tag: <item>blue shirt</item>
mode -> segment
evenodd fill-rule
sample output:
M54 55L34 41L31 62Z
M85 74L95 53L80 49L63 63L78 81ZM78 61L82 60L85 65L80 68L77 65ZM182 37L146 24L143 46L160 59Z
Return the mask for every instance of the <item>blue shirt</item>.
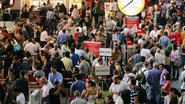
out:
M59 43L60 45L64 43L66 40L67 42L68 36L68 34L61 32L59 32L59 34L57 38L58 45Z
M76 91L77 90L81 92L85 89L85 85L84 81L80 80L75 80L77 81L73 82L70 88L71 91Z
M167 47L167 46L170 42L170 40L167 36L163 36L159 39L159 43L163 48Z
M79 59L79 55L77 54L72 54L71 57L70 57L73 63L73 69L78 63Z
M50 73L48 77L48 80L51 81L52 84L54 85L56 81L60 81L58 82L63 83L63 77L61 73L57 72L55 73L57 74Z
M155 68L153 68L153 69L149 71L149 74L147 80L150 86L158 86L160 81L160 75L161 73L159 69Z
M125 43L125 36L122 34L118 34L118 40L123 43Z

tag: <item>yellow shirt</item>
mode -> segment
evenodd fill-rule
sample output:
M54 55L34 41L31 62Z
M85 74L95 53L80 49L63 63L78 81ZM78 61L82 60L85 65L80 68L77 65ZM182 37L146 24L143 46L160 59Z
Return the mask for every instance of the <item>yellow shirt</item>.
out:
M66 71L72 71L72 60L69 58L65 57L60 60L63 62L63 63L65 67Z

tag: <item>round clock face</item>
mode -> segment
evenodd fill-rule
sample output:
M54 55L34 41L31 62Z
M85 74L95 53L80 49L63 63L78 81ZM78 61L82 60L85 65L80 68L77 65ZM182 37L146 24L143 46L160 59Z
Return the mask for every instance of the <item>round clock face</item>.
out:
M126 14L127 15L133 16L139 14L143 9L145 5L145 0L118 0L117 3L118 3L118 7L122 13Z

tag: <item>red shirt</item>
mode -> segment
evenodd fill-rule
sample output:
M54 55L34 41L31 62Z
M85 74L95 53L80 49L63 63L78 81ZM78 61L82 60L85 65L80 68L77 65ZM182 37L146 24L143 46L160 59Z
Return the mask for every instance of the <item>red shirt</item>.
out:
M76 32L75 31L74 36L75 43L78 43L78 38L79 34L80 33Z
M182 43L181 32L176 31L174 34L175 40L176 45L177 44L180 43L181 44Z
M171 85L171 80L167 80L164 86L164 92L167 93L169 92Z

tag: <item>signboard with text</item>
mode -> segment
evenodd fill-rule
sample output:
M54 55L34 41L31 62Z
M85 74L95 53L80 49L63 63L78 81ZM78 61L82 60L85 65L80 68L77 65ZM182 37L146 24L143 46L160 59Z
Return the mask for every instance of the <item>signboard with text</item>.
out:
M86 41L85 40L83 45L86 49L87 47L91 53L94 53L92 54L96 57L99 57L100 55L99 54L99 50L101 46L101 43L99 42Z
M99 51L99 55L102 56L112 56L112 49L110 48L100 48Z
M97 76L101 76L110 75L110 66L96 66L95 69L95 75Z

